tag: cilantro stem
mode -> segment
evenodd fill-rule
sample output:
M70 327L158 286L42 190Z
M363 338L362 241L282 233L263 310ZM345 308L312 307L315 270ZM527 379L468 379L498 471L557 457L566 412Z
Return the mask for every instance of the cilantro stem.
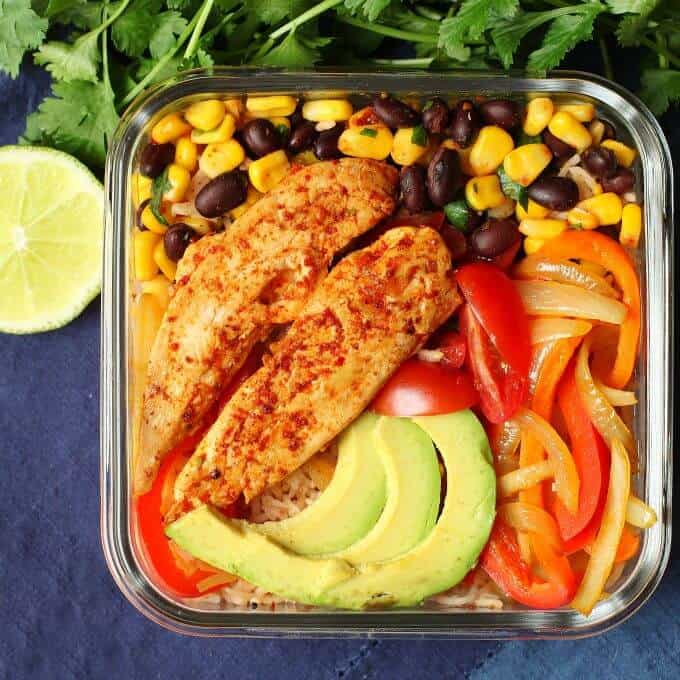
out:
M184 53L184 58L187 59L193 56L198 48L200 38L215 0L206 0L198 13L198 18L188 44Z
M344 0L324 0L294 18L274 31L270 33L269 38L274 39L279 37L318 16L322 14L331 8L341 3Z
M423 5L416 5L413 9L414 12L424 18L437 22L441 21L445 17L442 13Z
M103 81L105 86L111 94L113 94L113 90L111 86L109 74L108 51L108 31L106 28L102 34L102 61ZM109 0L104 0L103 16L106 21L108 14Z
M416 43L437 44L437 36L430 34L423 34L410 31L406 31L381 24L365 22L354 18L341 15L336 15L335 20L339 22L392 38L401 39Z
M604 69L606 77L610 80L614 80L614 75L611 60L604 36L600 36L598 42L602 58L603 64Z
M90 31L96 35L98 35L107 29L110 25L114 23L127 7L130 3L131 0L123 0L119 6L113 14L101 24L92 31Z
M671 52L664 46L658 44L654 41L644 36L639 38L640 43L650 48L654 51L663 55L669 64L677 68L680 68L680 57L678 57Z
M382 66L401 67L426 68L434 61L434 57L426 57L422 58L412 58L390 59L372 59L371 63Z

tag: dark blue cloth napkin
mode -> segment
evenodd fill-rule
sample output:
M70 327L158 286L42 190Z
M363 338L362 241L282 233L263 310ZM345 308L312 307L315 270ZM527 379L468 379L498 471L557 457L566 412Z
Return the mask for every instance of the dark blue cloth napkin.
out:
M96 300L77 321L58 331L27 337L0 336L0 609L3 621L0 634L0 677L4 680L123 679L253 679L464 678L499 680L530 678L680 678L680 569L673 562L656 594L640 613L613 631L591 640L572 642L498 642L334 640L208 640L185 638L168 632L143 618L119 593L105 565L99 540L99 304ZM49 90L49 78L35 67L26 66L16 82L0 76L0 144L13 144L23 129L25 117ZM678 115L664 119L676 151L680 150Z

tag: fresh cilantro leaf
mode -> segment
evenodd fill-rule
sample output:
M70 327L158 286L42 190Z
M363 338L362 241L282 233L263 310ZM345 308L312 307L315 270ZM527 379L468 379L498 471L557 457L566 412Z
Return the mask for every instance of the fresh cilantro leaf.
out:
M502 190L505 195L511 199L517 201L525 210L527 209L529 197L527 188L512 180L507 174L502 166L500 166L497 171L500 181Z
M358 133L362 136L365 136L371 138L376 138L377 136L377 130L376 130L372 128L365 127Z
M455 59L465 60L465 42L481 39L492 17L496 20L503 18L510 18L515 15L519 8L519 0L464 0L457 12L454 16L446 18L440 25L439 38L439 46L444 48L449 56Z
M544 38L541 48L532 52L529 56L527 64L527 71L538 74L543 74L557 66L564 58L566 54L580 42L591 38L595 19L606 8L599 2L592 2L578 7L581 11L577 14L570 14L559 17L552 22Z
M392 2L392 0L345 0L344 5L353 14L360 12L370 21L375 21L378 17Z
M330 39L324 38L307 38L300 35L295 31L291 31L281 43L259 58L259 63L270 66L289 67L304 67L311 66L321 60L321 54L319 48L329 44Z
M541 135L534 135L534 136L526 134L524 131L521 131L518 137L517 142L517 146L520 146L530 144L539 144L543 142Z
M641 98L645 101L655 115L660 115L665 112L672 102L680 102L680 70L666 69L647 69L643 71L641 78L642 88L640 94Z
M45 66L55 79L66 81L80 80L93 82L97 82L97 70L100 58L100 53L98 43L98 35L93 32L83 35L71 44L58 41L51 41L43 44L33 58L37 64Z
M470 212L470 208L465 200L457 200L445 205L443 209L449 223L460 231L466 232L468 228L468 223Z
M167 221L161 210L161 206L163 194L171 188L171 184L168 178L168 168L166 167L162 173L153 180L151 190L151 198L149 206L156 219L163 224L167 225Z
M275 126L278 133L281 139L284 140L288 137L290 133L290 128L286 125L281 123Z
M134 0L131 4L115 22L112 27L111 34L112 40L117 50L130 57L140 57L147 49L158 25L158 15L163 0Z
M149 50L153 58L158 59L168 52L175 45L176 37L180 35L187 25L187 21L180 13L173 11L169 11L159 14L156 20L156 28L149 42Z
M48 21L38 16L31 7L30 0L0 0L0 71L7 72L12 78L18 75L21 62L26 51L36 48L43 42L48 25Z
M296 17L315 3L311 0L251 0L248 4L249 11L253 12L258 16L259 20L268 25L275 25L286 19Z
M660 0L606 0L609 12L613 14L623 14L627 13L634 14L648 14L659 4Z
M65 25L73 25L80 29L86 30L90 30L94 29L101 24L103 6L103 2L90 2L86 1L82 3L75 3L67 7L51 18L51 21L57 23Z
M43 15L48 18L54 17L62 12L69 10L77 6L85 4L88 0L47 0L46 7Z
M211 55L205 50L199 48L191 57L182 59L179 64L178 70L186 70L194 68L207 68L214 65L214 61Z
M55 83L52 88L52 95L44 100L36 111L29 115L22 143L36 143L53 146L76 156L85 163L95 168L103 167L108 143L118 123L118 116L115 110L112 90L101 82L72 81Z
M428 143L428 138L427 133L423 125L418 125L413 128L411 139L412 143L422 147L427 147Z

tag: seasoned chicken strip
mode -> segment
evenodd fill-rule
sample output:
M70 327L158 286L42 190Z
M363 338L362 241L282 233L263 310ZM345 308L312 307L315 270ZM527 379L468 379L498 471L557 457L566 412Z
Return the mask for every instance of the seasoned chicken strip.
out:
M272 349L263 366L243 384L228 403L179 476L175 488L175 502L167 521L172 521L193 506L208 503L224 508L234 502L242 492L248 502L270 485L285 477L328 443L366 408L375 394L397 367L417 350L427 338L454 310L460 301L450 273L450 255L440 235L432 229L404 227L390 230L372 246L344 258L321 284L283 338Z
M197 430L256 342L267 337L276 323L291 322L326 273L335 253L394 211L397 179L397 169L376 161L349 158L306 166L292 172L283 182L222 233L206 237L189 247L178 268L176 288L151 351L142 408L139 439L134 468L134 488L137 493L148 492L163 456L189 434Z

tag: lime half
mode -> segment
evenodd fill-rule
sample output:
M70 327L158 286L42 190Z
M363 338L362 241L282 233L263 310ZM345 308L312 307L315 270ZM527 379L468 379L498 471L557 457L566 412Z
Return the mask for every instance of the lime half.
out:
M104 197L103 186L87 168L74 158L64 153L45 148L12 146L0 148L0 331L10 333L35 333L61 327L76 317L99 292L101 282Z

